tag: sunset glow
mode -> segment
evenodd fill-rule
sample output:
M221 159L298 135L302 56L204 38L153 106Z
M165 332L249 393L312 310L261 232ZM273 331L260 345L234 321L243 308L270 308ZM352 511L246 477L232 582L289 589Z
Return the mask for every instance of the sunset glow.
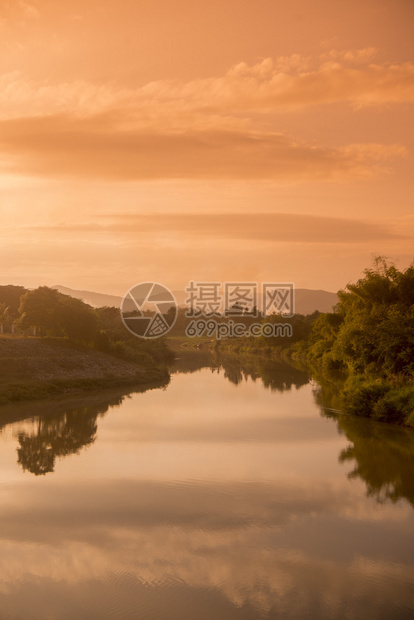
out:
M0 0L0 179L2 284L60 285L121 295L138 281L161 281L171 288L184 287L190 279L294 281L298 287L336 291L351 279L356 280L377 254L389 256L404 268L413 260L414 214L412 205L414 126L412 119L414 98L413 3L408 0L351 1L329 0L278 2L273 0L212 2L116 0Z

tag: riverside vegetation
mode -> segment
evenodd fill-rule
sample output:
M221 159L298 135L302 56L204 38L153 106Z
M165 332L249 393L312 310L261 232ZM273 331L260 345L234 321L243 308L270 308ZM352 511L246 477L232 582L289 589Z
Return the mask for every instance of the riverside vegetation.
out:
M316 380L329 390L329 382L335 395L335 406L349 413L366 416L382 421L414 427L414 265L402 271L391 265L382 257L378 257L373 268L366 269L363 277L355 284L349 284L338 293L339 301L333 312L312 314L308 316L295 315L292 319L274 315L263 318L264 322L291 322L293 337L257 338L240 338L228 339L216 345L222 354L236 356L263 356L269 359L285 358L307 366Z
M366 269L363 278L339 291L339 301L333 312L298 315L288 318L275 314L261 318L262 322L291 323L293 336L233 338L214 342L207 338L192 340L183 336L188 322L184 309L179 309L177 320L168 340L145 341L132 336L123 326L118 309L106 307L94 309L81 301L44 286L29 292L22 287L0 286L0 323L8 329L14 323L16 335L23 336L35 326L43 338L27 338L19 345L15 336L9 344L6 337L0 338L0 361L4 367L0 387L0 401L41 397L78 388L82 389L132 383L168 381L166 366L175 356L167 345L203 348L214 348L219 355L238 360L252 358L257 372L262 373L265 367L267 376L275 361L282 358L310 371L325 393L330 393L332 408L382 421L414 427L414 264L402 272L379 256L373 268ZM32 352L23 350L31 342L30 347L41 346L43 351ZM244 315L239 319L247 324L256 320ZM226 322L226 316L218 319Z
M3 334L0 340L0 402L43 398L55 394L126 385L164 384L170 379L166 365L175 357L163 340L147 341L137 339L124 328L120 316L119 309L106 307L94 309L83 302L44 286L29 291L20 286L0 286L0 322Z

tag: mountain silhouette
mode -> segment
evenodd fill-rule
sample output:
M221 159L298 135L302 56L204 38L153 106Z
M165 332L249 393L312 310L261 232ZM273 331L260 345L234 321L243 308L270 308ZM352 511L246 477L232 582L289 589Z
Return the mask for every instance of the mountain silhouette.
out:
M333 308L338 302L338 298L337 294L323 290L315 290L311 289L297 288L295 291L295 311L299 314L310 314L317 310L320 312L331 312ZM122 297L89 291L72 289L61 285L56 285L52 287L61 293L81 300L93 307L101 307L105 306L114 307L120 307L122 302ZM173 294L179 306L185 306L185 301L188 295L185 291L175 290Z

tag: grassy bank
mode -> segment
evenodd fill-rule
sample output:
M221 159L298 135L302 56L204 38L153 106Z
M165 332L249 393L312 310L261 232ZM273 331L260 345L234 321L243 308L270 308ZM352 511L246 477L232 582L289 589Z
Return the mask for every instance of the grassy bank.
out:
M80 393L93 390L127 386L141 386L154 383L165 384L169 379L169 374L166 368L149 358L145 360L145 365L134 363L103 352L72 343L65 339L47 339L12 337L0 337L0 404L17 401L36 400L62 394Z

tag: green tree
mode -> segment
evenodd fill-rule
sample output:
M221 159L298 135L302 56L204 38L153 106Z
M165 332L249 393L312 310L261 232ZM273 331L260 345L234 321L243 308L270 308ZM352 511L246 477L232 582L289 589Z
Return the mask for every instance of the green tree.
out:
M96 334L98 321L96 314L92 308L80 300L67 296L62 295L59 301L59 322L62 330L69 339L80 343L88 344L93 342Z
M28 290L21 286L9 285L2 285L0 288L0 304L5 304L10 313L17 313L20 303L22 297Z
M25 329L32 327L36 327L55 336L60 330L60 298L62 295L57 291L46 286L42 286L32 291L27 292L21 299L19 310L20 314L19 327Z
M86 344L94 341L97 327L97 318L94 310L82 301L60 293L54 289L43 286L28 292L22 297L19 310L20 314L19 327L23 329L36 326L51 336L65 336L72 340Z
M314 361L321 361L323 365L342 364L355 372L379 377L412 376L414 368L414 266L410 267L404 271L400 271L393 265L389 265L384 257L378 257L373 268L365 270L364 276L355 284L348 284L345 290L338 292L339 302L334 312L321 315L314 321L308 343L308 357Z

